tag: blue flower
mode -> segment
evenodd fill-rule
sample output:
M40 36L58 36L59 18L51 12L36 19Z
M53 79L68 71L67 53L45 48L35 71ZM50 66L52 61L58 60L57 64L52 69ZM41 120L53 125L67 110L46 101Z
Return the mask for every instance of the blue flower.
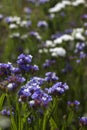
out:
M53 94L60 95L64 93L65 91L69 89L69 87L66 83L58 82L57 83L52 86L52 87L48 89L48 94Z
M48 82L53 82L58 80L60 78L57 77L55 72L48 72L45 74L46 76L45 80Z
M87 117L80 117L79 122L80 120L80 124L84 126L87 125Z

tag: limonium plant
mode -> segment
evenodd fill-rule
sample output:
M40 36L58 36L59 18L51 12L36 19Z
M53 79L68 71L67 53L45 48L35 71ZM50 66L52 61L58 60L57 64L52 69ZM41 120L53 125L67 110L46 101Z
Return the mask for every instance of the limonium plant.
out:
M65 83L60 82L58 77L57 77L55 72L47 72L44 78L40 77L39 77L36 75L35 74L39 69L37 65L32 65L32 56L30 55L20 54L16 62L16 66L15 67L11 64L13 63L1 63L0 66L0 76L1 76L0 80L1 84L0 85L1 93L0 102L1 100L0 108L1 112L0 110L1 115L7 123L4 123L3 121L3 125L1 124L0 126L2 129L5 128L16 130L25 130L23 129L30 130L36 130L41 129L43 130L50 129L50 128L52 124L50 123L54 122L55 125L52 127L58 128L58 124L54 121L52 117L54 112L55 112L55 109L58 109L58 104L56 105L55 101L59 102L59 101L65 93L69 88L69 86Z
M0 63L0 77L1 75L0 82L0 90L1 88L0 95L1 95L0 100L0 124L1 130L3 129L16 130L25 130L23 129L30 130L39 130L37 129L45 130L49 129L51 130L55 130L60 128L63 130L69 128L69 125L74 121L72 120L76 120L76 115L74 114L79 112L78 111L80 103L78 100L72 101L67 101L67 105L66 103L68 113L66 114L68 115L62 115L63 113L60 114L58 111L61 109L60 106L61 103L63 98L66 97L66 93L69 89L69 87L66 82L64 84L61 80L60 82L58 77L55 72L46 72L45 76L44 77L40 77L37 75L37 71L39 71L39 67L36 65L32 65L32 58L34 58L30 55L22 54L20 54L17 59L15 66L14 67L12 63ZM87 125L86 117L79 117L79 119L77 119L78 125L79 123L81 127ZM63 116L63 122L60 126L59 121L60 115Z

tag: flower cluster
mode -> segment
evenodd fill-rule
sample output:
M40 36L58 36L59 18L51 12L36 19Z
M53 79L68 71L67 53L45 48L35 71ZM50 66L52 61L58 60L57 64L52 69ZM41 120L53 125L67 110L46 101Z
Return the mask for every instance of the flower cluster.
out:
M60 78L57 77L55 72L48 72L44 75L46 75L45 80L48 82L54 82L58 80Z
M24 100L28 99L29 104L32 108L32 106L36 106L40 105L43 106L47 106L48 104L52 99L52 97L43 91L40 86L44 83L42 82L46 82L45 81L43 78L35 77L33 78L24 86L20 89L18 93L19 97L19 101L26 101Z
M69 87L66 83L58 82L57 83L53 85L53 86L48 89L48 93L51 94L61 95L64 94L65 91L69 89Z
M82 126L83 126L87 125L87 117L80 117L79 121Z
M40 69L38 67L37 65L32 66L31 64L30 64L32 60L32 56L30 55L26 55L22 54L18 56L18 60L17 61L18 67L19 67L21 71L27 72L31 72L29 71L34 72Z

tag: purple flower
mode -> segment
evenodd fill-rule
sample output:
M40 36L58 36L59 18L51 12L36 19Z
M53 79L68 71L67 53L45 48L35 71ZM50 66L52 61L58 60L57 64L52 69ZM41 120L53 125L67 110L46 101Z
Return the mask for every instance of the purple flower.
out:
M85 43L81 42L76 44L76 48L75 52L77 52L82 51L85 47L86 46Z
M48 25L46 21L39 21L37 25L39 27L48 27Z
M69 101L67 102L68 106L73 108L78 109L78 108L80 104L81 103L77 100L73 101L74 102Z
M55 72L48 72L45 74L46 76L45 80L48 82L53 82L58 80L60 78L57 77Z
M43 65L44 68L50 67L52 65L56 63L56 61L54 60L46 60L44 64Z
M25 13L30 14L31 13L31 9L29 7L25 7L24 10Z
M11 69L11 73L14 74L20 74L21 72L20 68L18 68L12 67Z
M82 126L83 124L83 126L87 125L87 117L80 117L79 121Z
M7 116L10 116L11 114L10 110L4 109L1 111L0 110L0 114ZM14 112L12 112L12 115L14 115Z
M87 19L87 14L84 14L84 16L83 14L81 18L83 19Z
M22 71L26 71L26 72L30 70L30 64L32 60L32 56L30 55L26 55L22 54L18 56L18 58L17 63L19 67Z
M69 73L74 69L72 67L68 62L63 70L62 68L62 72L65 73L69 72Z
M65 91L69 89L69 87L66 83L58 82L57 83L52 86L52 87L48 89L48 94L53 94L60 95L64 93Z
M6 64L4 63L0 63L0 76L7 76L11 74L11 70L12 66L11 63Z

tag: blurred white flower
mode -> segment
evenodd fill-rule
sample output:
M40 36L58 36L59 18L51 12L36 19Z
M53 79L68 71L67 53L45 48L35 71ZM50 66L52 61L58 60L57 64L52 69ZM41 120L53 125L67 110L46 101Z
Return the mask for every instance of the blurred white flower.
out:
M64 41L67 41L65 42L69 41L73 41L74 40L72 36L67 34L65 34L60 37L54 40L54 43L57 44L55 45L60 44Z
M20 33L18 31L17 33L13 33L8 37L12 38L16 37L16 38L20 37Z
M82 28L76 28L78 29L74 29L72 33L72 35L74 39L83 40L84 42L85 38L83 35L84 29Z
M15 24L10 24L9 27L11 29L15 29L19 27Z
M11 123L11 122L10 118L9 118L5 116L0 115L0 127L1 129L5 129L9 127L10 127Z
M83 37L81 33L76 33L75 38L75 39L82 40L84 41L85 39L84 35Z
M85 4L85 0L77 0L73 2L72 3L73 6L77 6L81 4Z
M55 47L57 48L52 48L48 50L50 51L52 56L60 56L64 57L66 54L66 50L62 47Z
M43 50L41 49L40 48L38 52L40 53L43 53Z
M50 13L54 13L59 11L64 8L65 8L65 4L59 3L57 3L54 7L50 8L49 11Z
M48 49L44 48L43 51L44 53L48 53Z
M51 40L47 40L45 44L46 47L54 47L55 45Z

